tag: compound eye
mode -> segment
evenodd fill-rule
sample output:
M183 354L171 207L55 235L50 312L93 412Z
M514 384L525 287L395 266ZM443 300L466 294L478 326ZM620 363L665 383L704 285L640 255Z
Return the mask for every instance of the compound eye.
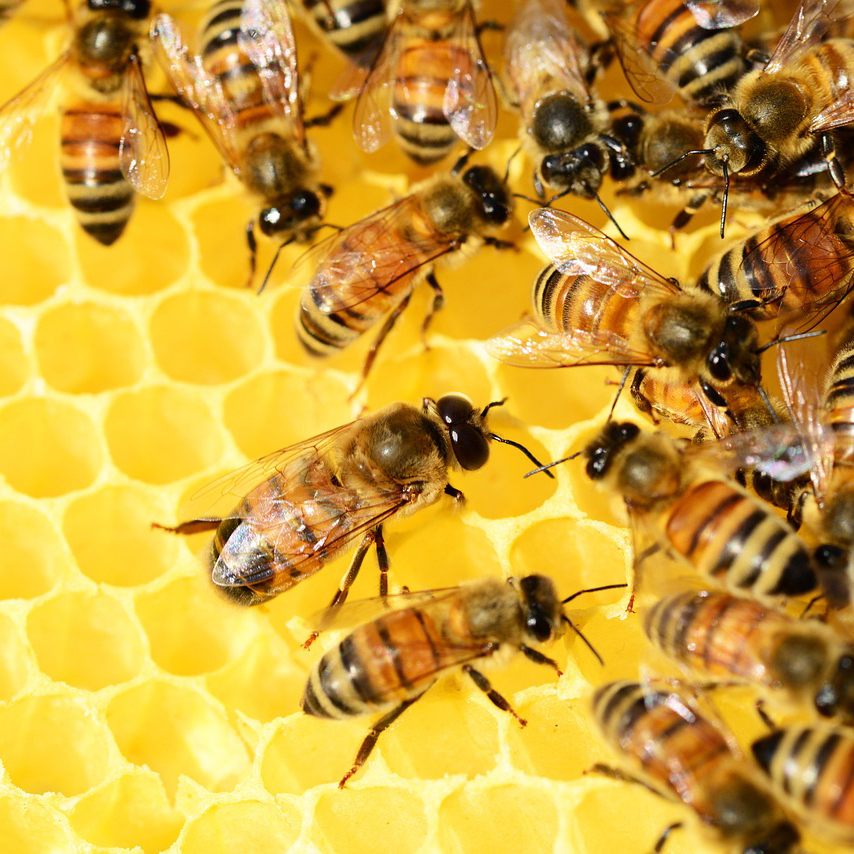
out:
M640 432L640 428L636 425L630 422L627 422L619 425L618 434L618 439L623 443L630 441L637 437Z
M569 171L566 162L566 158L561 155L547 155L542 162L540 170L542 177L547 183L551 183L558 175L564 175Z
M482 467L487 461L489 454L488 442L482 431L470 424L464 423L451 427L449 431L454 454L461 467L465 470L476 470Z
M732 371L729 362L729 355L727 345L722 343L715 347L707 359L707 366L711 375L715 380L723 382L730 380L732 376Z
M474 411L474 407L471 400L466 396L462 394L449 394L441 397L437 403L437 408L440 416L447 425L460 424L467 422Z
M273 236L284 228L284 218L279 207L267 207L262 210L259 215L259 226L263 234L267 236Z
M551 637L552 631L551 624L547 617L539 606L532 604L529 611L526 622L527 629L538 642L545 642Z
M602 478L610 463L610 448L599 447L593 451L586 465L586 472L588 477L592 480L597 480Z
M300 220L309 218L320 214L320 201L317 195L310 191L301 191L294 194L290 200L290 207L296 219Z

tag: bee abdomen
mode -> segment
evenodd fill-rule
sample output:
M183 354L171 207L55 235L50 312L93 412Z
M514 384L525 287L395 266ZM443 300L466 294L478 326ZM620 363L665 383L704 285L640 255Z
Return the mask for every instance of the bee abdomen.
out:
M385 5L381 0L303 0L304 6L333 44L353 61L360 62L363 58L374 55L382 43L387 24Z
M83 103L64 110L61 126L61 164L67 194L82 228L103 245L111 245L121 236L133 210L134 192L121 170L119 149L123 128L123 122L120 105Z
M359 337L361 330L353 328L348 323L349 319L337 313L323 313L304 299L297 312L296 325L297 336L301 344L310 355L317 357L327 357L345 348Z

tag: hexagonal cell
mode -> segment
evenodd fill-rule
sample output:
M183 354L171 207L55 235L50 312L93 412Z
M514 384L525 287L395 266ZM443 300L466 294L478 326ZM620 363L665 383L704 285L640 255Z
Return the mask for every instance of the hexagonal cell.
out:
M5 796L0 799L0 850L11 852L58 852L75 850L75 840L66 818L60 811L42 802L36 801L32 798Z
M84 488L92 483L99 473L102 463L102 451L97 429L89 417L82 411L65 403L43 398L32 398L10 403L0 411L0 472L16 490L38 498L53 497ZM28 448L38 452L21 453Z
M585 619L577 612L570 615L606 663L608 679L638 679L641 658L649 647L643 631L642 621L637 614L623 614L624 619L608 618L605 613L595 611ZM575 650L574 659L583 677L593 686L603 681L601 666L577 639L569 641Z
M25 352L18 328L10 321L4 318L0 318L0 396L10 396L19 391L30 375L31 370L28 357Z
M250 269L249 255L245 234L247 221L258 213L238 190L226 199L219 198L206 201L196 207L191 220L193 229L199 248L199 263L202 273L217 285L242 289L247 286ZM258 261L258 271L254 287L259 287L268 264L269 253L267 243L262 236ZM236 190L239 185L235 183L231 186Z
M206 291L195 291L180 294L165 300L156 309L151 320L151 340L157 362L166 374L179 381L207 385L222 383L236 379L256 367L263 357L263 343L260 320L244 301L221 293Z
M37 606L27 616L27 634L41 670L55 680L89 690L95 690L131 679L139 672L145 660L145 652L138 628L118 601L104 594L62 593Z
M194 689L162 680L147 682L120 692L111 699L106 711L107 722L123 755L132 763L148 766L160 775L170 799L174 797L179 775L186 775L211 791L225 791L234 787L250 770L249 760L245 746L221 714L204 695Z
M276 449L293 444L352 420L353 412L347 402L348 390L335 376L306 376L278 370L253 377L232 391L226 398L224 406L224 424L234 437L239 449L250 458L259 457Z
M68 505L63 522L64 534L81 571L94 581L125 587L135 586L150 581L174 565L180 544L179 538L151 528L151 522L167 520L169 515L164 498L141 486L107 486L80 496Z
M125 774L81 798L69 813L71 825L81 837L94 845L113 848L140 848L148 854L164 851L176 840L183 824L183 816L171 807L162 783L154 773L140 770Z
M29 662L29 653L21 636L21 632L11 619L4 615L0 615L0 700L9 700L23 688L26 684L30 669Z
M221 452L221 442L215 419L201 397L186 390L164 387L152 387L119 395L113 402L105 420L105 435L115 464L128 476L148 483L163 484L179 480L212 465Z
M50 385L60 391L76 394L96 393L133 384L139 379L144 367L145 353L139 332L130 315L114 308L94 303L76 303L59 305L40 315L35 334L35 346L41 374Z
M13 784L25 791L35 794L55 792L68 796L80 794L99 784L108 775L111 745L109 735L87 706L74 699L57 695L40 695L21 698L0 709L0 756Z
M11 183L15 192L33 204L54 209L67 209L68 204L59 164L60 116L59 110L46 110L36 123L29 144L20 147L9 163L9 171L12 179ZM45 45L43 32L37 52L45 58L38 66L39 72L56 60L61 47ZM9 68L13 73L19 68L27 68L30 63L30 56L24 62L4 64L3 78ZM14 95L33 79L34 73L30 71L29 78L8 95ZM27 15L37 15L29 6ZM60 23L56 15L51 15L54 19ZM8 40L10 44L18 40Z
M451 794L443 801L439 810L439 848L448 851L464 851L472 839L477 839L479 847L486 851L550 851L558 831L559 819L555 803L551 800L547 787L540 785L498 784L479 786L467 786Z
M63 233L45 223L22 217L0 217L0 255L3 259L3 275L0 281L0 303L19 305L34 305L46 299L54 293L58 287L68 281L71 275L70 255Z
M187 234L180 221L174 216L166 205L149 203L138 198L126 232L113 246L103 246L78 228L76 233L78 258L82 273L87 283L104 290L125 296L134 296L152 294L170 285L185 273L189 260L189 242Z
M303 817L296 807L283 803L276 804L245 800L239 803L214 805L189 823L183 836L181 848L182 854L231 854L236 851L250 851L254 854L279 854L294 844L299 837Z
M152 659L164 670L179 675L193 675L217 669L248 643L254 631L253 624L257 617L248 610L236 608L217 596L209 580L201 577L201 571L197 576L180 578L157 590L140 593L135 602L136 611L148 637Z
M62 540L52 523L43 513L27 505L9 501L0 503L0 541L4 542L0 556L0 599L31 598L41 595L51 589L69 566Z
M429 827L423 801L412 793L389 787L350 788L321 795L316 806L312 824L312 840L321 851L370 851L376 854L404 854L417 851L425 844Z

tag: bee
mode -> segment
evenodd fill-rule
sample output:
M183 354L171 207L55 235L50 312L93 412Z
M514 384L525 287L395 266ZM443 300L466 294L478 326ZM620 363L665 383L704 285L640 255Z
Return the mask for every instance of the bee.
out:
M309 242L318 230L330 189L319 182L317 158L304 132L307 126L326 123L330 115L304 122L300 93L296 44L285 0L216 0L201 26L198 54L191 54L175 21L168 14L157 15L150 30L160 58L175 89L196 114L231 170L263 204L258 217L247 224L246 234L250 257L250 283L254 276L257 247L255 227L264 235L285 241Z
M393 403L372 414L264 457L205 489L244 496L228 516L195 519L165 530L185 535L215 529L209 560L212 581L228 598L241 605L262 604L311 576L358 540L355 556L330 605L333 609L343 603L369 549L375 545L381 574L380 595L386 596L388 563L383 534L385 524L438 502L444 494L461 504L464 495L447 481L449 469L479 470L488 460L490 440L515 446L533 460L533 455L518 443L498 436L487 428L487 412L504 401L492 402L479 412L463 394L446 394L437 401L425 397L420 409L407 403Z
M6 23L17 11L19 7L23 4L24 0L0 0L0 26Z
M779 729L754 741L751 750L760 767L767 775L780 799L803 818L809 827L826 836L854 843L854 749L854 738L847 729L840 727L802 725Z
M373 152L383 147L393 133L404 152L418 164L427 165L445 157L459 138L472 148L482 149L491 141L497 120L497 104L491 74L480 47L474 13L470 0L402 0L386 34L382 47L363 81L357 81L350 91L340 91L334 96L342 100L355 91L359 93L353 121L355 138L362 151Z
M666 279L630 255L607 236L572 214L544 208L529 214L530 228L551 264L538 275L533 288L533 316L489 341L490 352L502 361L526 367L550 368L608 364L635 370L631 394L641 410L648 412L654 407L640 392L646 376L654 376L661 383L689 388L704 411L713 405L728 412L727 395L746 386L760 386L760 351L755 323L713 294L697 289L683 289L674 279Z
M560 601L552 581L544 575L530 575L520 578L475 580L453 588L405 595L399 598L406 607L386 612L373 621L360 626L324 655L311 671L301 705L307 715L339 719L385 712L364 740L353 765L338 784L341 788L365 764L381 733L426 692L443 672L459 666L498 708L511 714L524 727L526 723L473 664L479 660L501 663L518 650L535 663L549 665L561 676L558 664L533 647L561 638L567 625L579 631L564 613L562 605L579 594ZM598 588L594 591L626 587L620 584Z
M431 178L401 199L324 241L316 250L320 255L314 275L303 291L296 321L298 338L309 353L322 358L345 348L385 317L385 321L367 357L362 376L363 382L385 337L408 304L415 286L424 279L436 292L432 308L424 323L423 330L443 303L443 293L432 271L437 262L465 257L484 244L504 249L512 246L486 233L506 225L511 218L512 200L504 181L488 166L472 166L459 175L466 158L461 159L450 175Z
M698 676L727 679L740 679L785 693L798 705L810 705L824 717L837 717L845 724L854 723L854 646L842 642L831 628L814 621L801 621L767 608L756 601L721 592L691 591L669 595L655 603L645 615L644 630L654 646Z
M330 44L360 69L369 68L382 45L387 25L386 5L384 0L302 0L302 6L311 21Z
M609 683L597 690L593 698L593 714L605 738L644 777L642 781L601 765L594 769L610 776L650 785L656 792L683 802L693 810L704 827L721 843L737 846L739 851L781 854L798 850L799 833L776 802L754 777L754 773L719 727L676 692L668 688L623 681ZM677 825L670 826L663 834L655 850L660 851L669 833Z
M69 81L76 96L67 96L61 119L60 161L67 197L83 230L104 246L112 245L122 234L131 216L137 192L155 200L164 194L170 169L164 131L157 119L144 81L138 43L145 39L147 19L150 13L150 0L86 0L78 7L73 22L72 45L26 88L0 108L0 169L11 160L17 147L30 141L33 128L48 103L49 96L60 82Z
M509 30L505 46L505 63L510 92L521 112L523 124L522 141L537 164L534 174L534 183L540 197L544 197L543 184L560 191L570 192L599 201L598 191L604 176L609 171L617 181L635 170L625 145L610 132L610 112L604 101L592 92L587 80L590 61L586 47L567 21L563 5L555 0L526 0L518 9Z

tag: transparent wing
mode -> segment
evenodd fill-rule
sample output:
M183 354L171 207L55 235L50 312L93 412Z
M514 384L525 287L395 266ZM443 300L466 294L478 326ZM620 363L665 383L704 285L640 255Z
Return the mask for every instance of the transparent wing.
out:
M854 123L854 92L849 92L834 103L818 113L811 122L809 128L812 133L821 133Z
M490 71L485 59L477 35L474 13L470 1L458 16L450 41L454 48L456 58L444 95L443 112L454 131L459 137L473 148L480 150L486 147L493 137L497 120L497 101Z
M529 222L532 232L545 255L563 274L576 276L585 275L600 283L613 286L621 297L636 299L643 293L657 293L665 299L681 292L681 288L674 281L666 279L624 250L608 236L579 218L565 212L548 208L542 208L529 213Z
M340 606L322 609L310 616L308 622L314 628L323 631L333 628L347 628L366 623L386 613L411 608L421 608L434 602L443 602L458 594L459 587L449 587L415 591L404 591L392 594L347 602Z
M370 74L371 70L371 65L359 65L351 62L338 77L329 93L329 98L334 101L348 101L357 96L361 93Z
M168 14L160 14L152 21L151 36L156 52L174 87L181 97L194 111L223 157L237 175L241 173L239 150L236 138L237 130L236 114L225 94L221 81L204 68L201 57L191 54L175 21Z
M785 33L779 41L763 69L763 73L772 73L782 70L787 64L819 43L835 21L834 11L839 5L839 0L801 0L797 10Z
M124 81L123 126L120 148L121 171L137 192L149 198L158 199L165 193L169 174L169 158L165 137L155 114L147 91L140 61L135 51L130 58Z
M744 23L757 15L760 8L759 0L685 0L685 5L689 8L698 24L704 29L715 30L734 27Z
M401 40L399 24L401 19L399 15L391 22L382 46L369 72L359 95L354 113L353 124L354 135L357 143L362 150L369 153L380 149L390 138L392 130L392 92L395 80L395 71Z
M300 94L296 43L286 3L282 0L244 0L241 15L241 28L238 38L239 46L252 63L261 82L265 102L278 116L287 122L293 136L301 145L305 145L305 137Z
M0 171L6 168L17 150L30 143L33 128L44 112L51 93L69 67L68 62L71 52L65 51L58 59L47 68L24 89L0 107Z

